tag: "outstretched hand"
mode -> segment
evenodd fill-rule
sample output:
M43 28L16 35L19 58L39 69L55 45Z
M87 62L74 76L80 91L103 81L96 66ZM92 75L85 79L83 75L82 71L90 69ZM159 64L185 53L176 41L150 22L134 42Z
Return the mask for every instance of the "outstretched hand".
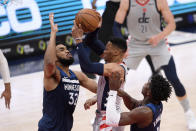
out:
M50 13L49 15L49 19L51 27L51 32L55 32L54 33L58 32L58 25L56 24L54 24L54 13Z

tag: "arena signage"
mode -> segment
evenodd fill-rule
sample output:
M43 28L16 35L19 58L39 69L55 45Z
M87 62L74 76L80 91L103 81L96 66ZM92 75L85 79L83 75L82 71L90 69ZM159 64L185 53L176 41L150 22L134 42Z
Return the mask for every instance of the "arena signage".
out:
M13 5L15 4L8 3L8 5L6 6L1 5L0 8L0 17L3 16L7 16L9 21L4 21L0 23L0 36L4 36L9 34L11 30L11 29L17 33L20 33L29 31L36 30L40 28L42 24L42 21L40 13L39 8L35 0L24 0L21 4ZM31 15L31 19L29 21L21 22L18 20L16 12L17 10L21 10L19 9L28 9L30 11Z

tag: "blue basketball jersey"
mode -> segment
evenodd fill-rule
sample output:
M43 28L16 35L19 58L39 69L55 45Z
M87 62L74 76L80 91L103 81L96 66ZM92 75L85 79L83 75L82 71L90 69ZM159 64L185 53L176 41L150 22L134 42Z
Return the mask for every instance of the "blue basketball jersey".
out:
M162 115L163 106L161 102L159 105L155 105L155 104L150 103L146 105L148 107L152 110L153 114L153 118L152 123L148 126L144 128L140 128L136 126L138 125L136 124L131 125L131 131L160 131L161 113Z
M61 79L58 85L55 90L50 91L46 91L44 88L43 97L43 116L39 122L38 127L39 125L39 131L71 131L71 130L73 123L73 117L72 115L75 109L76 103L77 105L77 101L79 94L79 88L80 86L79 81L74 73L70 70L69 69L70 77L63 71L59 68L57 69L60 71Z

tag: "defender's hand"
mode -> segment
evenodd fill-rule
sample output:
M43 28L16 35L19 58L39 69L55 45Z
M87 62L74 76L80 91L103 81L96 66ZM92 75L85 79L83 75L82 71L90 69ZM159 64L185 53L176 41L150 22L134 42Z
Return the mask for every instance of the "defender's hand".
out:
M51 27L51 32L55 32L54 33L58 32L58 25L56 24L54 24L54 13L50 13L49 15L49 19Z

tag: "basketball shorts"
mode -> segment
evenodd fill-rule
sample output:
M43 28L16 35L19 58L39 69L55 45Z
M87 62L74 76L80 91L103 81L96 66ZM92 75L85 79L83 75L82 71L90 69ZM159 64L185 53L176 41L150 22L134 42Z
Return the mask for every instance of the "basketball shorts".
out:
M170 50L169 46L168 45L165 40L162 40L157 46L153 47L152 45L148 44L142 44L142 43L137 41L137 42L133 39L131 39L128 44L129 52L128 51L128 55L124 60L128 68L135 70L137 69L139 65L143 58L145 58L146 55L150 55L152 60L153 65L156 71L160 66L166 65L168 64L171 57Z

